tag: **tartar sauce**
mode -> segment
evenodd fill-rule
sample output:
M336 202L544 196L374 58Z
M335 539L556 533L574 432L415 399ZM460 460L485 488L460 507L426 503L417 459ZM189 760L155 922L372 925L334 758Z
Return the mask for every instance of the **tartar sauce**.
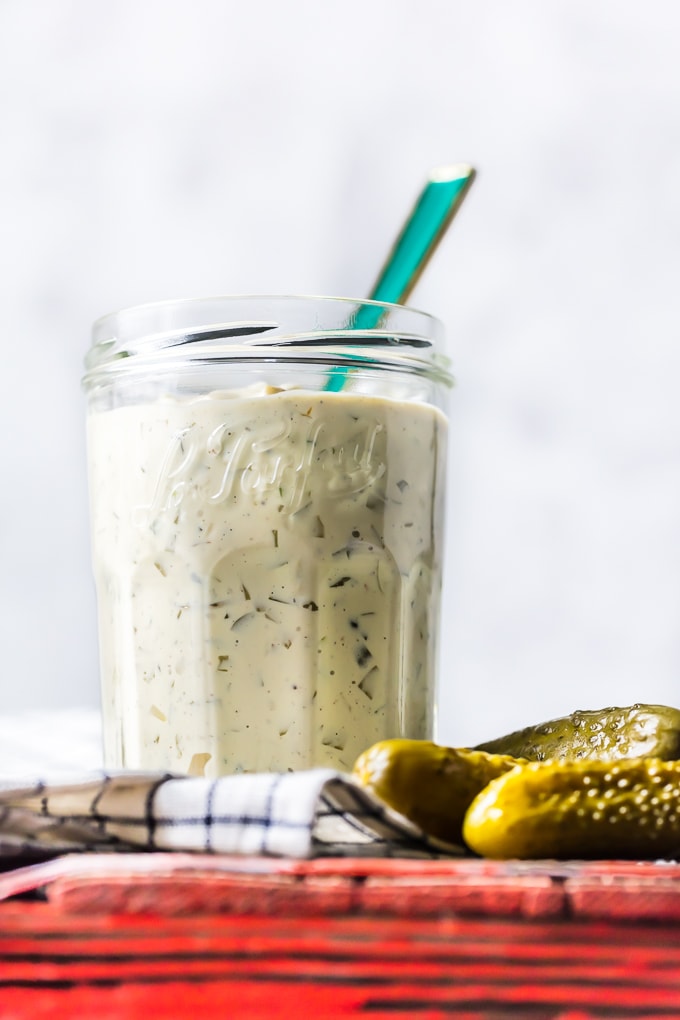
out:
M88 427L94 560L98 595L107 764L126 768L167 769L211 776L238 771L293 770L324 765L349 770L361 750L387 737L431 738L441 559L446 418L431 405L355 393L274 390L252 394L218 392L186 399L172 398L90 412Z

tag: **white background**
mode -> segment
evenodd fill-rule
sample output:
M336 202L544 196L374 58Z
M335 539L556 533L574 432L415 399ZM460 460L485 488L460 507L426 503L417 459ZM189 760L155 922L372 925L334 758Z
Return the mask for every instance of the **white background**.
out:
M680 704L680 9L675 0L440 0L307 0L228 2L213 0L0 0L0 315L2 322L0 518L0 713L98 704L95 602L90 570L81 368L92 319L117 308L152 300L240 292L365 294L429 167L467 159L480 177L412 300L445 321L458 384L453 403L439 738L462 744L573 709L645 700Z

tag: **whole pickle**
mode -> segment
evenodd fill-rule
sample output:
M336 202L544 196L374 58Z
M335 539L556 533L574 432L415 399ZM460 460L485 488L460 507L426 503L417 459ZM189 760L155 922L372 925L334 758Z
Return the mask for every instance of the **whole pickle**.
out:
M676 857L680 850L680 761L667 762L656 759L636 759L616 762L542 762L523 765L491 782L473 801L464 820L463 837L469 848L482 856L494 858L654 859Z
M634 704L628 707L612 707L594 711L577 711L568 716L523 729L497 739L479 744L475 749L537 761L554 759L565 760L614 760L647 757L669 760L680 759L680 709L659 705Z
M453 749L422 740L392 739L377 743L361 754L354 765L354 776L390 806L413 822L428 834L453 844L461 844L463 818L468 807L478 793L492 780L517 765L517 761L507 756L491 755L481 751Z

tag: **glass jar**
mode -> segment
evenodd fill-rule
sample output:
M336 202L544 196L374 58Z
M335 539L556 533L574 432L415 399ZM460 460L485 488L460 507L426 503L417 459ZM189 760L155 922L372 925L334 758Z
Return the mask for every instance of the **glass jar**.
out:
M406 307L345 299L288 296L200 299L152 304L106 316L95 324L84 380L88 401L88 452L93 560L97 591L106 766L215 776L238 771L285 771L320 766L349 770L360 752L378 740L394 737L431 738L434 721L435 668L441 580L447 426L446 403L452 380L441 352L442 326L430 316Z

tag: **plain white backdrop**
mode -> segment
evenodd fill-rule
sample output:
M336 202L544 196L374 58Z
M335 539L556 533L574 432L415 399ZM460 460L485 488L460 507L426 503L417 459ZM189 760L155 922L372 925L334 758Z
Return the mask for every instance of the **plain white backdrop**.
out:
M429 167L467 160L478 168L479 179L411 301L444 320L458 383L453 401L439 739L464 744L570 710L645 700L680 705L680 11L674 0L418 0L263 0L112 0L0 0L0 316L2 320L0 523L0 713L99 704L95 604L90 568L81 371L92 319L119 307L165 298L251 292L365 294Z

